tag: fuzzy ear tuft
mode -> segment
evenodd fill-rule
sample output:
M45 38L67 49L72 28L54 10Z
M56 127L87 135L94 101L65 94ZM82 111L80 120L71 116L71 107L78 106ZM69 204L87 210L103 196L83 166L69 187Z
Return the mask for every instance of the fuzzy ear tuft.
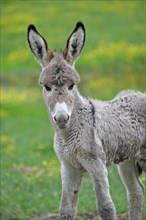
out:
M53 54L52 52L48 47L46 40L41 36L37 30L34 25L32 25L32 24L28 26L27 37L28 37L28 41L30 48L34 55L37 61L44 67L49 63L53 56Z
M67 42L66 46L63 52L64 59L69 63L72 65L73 65L75 61L80 55L84 45L85 41L85 37L86 33L85 32L85 28L82 22L78 22L75 27L75 28L68 39Z

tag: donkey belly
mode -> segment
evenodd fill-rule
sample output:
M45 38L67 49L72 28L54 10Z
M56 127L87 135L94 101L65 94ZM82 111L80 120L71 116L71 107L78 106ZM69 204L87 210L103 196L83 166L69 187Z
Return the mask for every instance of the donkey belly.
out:
M114 135L116 136L112 137L112 133L110 140L106 146L107 146L105 150L106 153L107 163L115 163L117 164L127 159L132 159L133 157L137 158L141 156L139 155L144 155L146 161L146 145L144 145L143 135L139 134L141 133L137 131L137 133L131 129L129 129L129 130L126 134L122 136L120 135ZM142 147L143 146L145 147Z
M115 154L114 160L113 162L117 164L127 159L130 159L138 155L139 155L140 151L139 153L139 147L134 145L133 147L132 145L132 148L127 147L129 146L122 147L124 148L120 147L118 148Z
M129 121L128 118L123 120L123 118L118 117L116 118L111 118L113 119L109 121L111 122L105 123L103 127L102 128L102 134L100 130L99 132L99 136L102 142L104 151L106 155L107 164L109 165L113 163L119 163L127 159L130 159L140 154L140 147L143 145L144 141L144 130L140 124L140 123L134 124L133 125L129 118Z
M113 145L106 145L105 151L106 157L107 165L109 165L113 163L119 164L119 163L124 161L124 160L133 158L134 157L138 157L140 154L140 146L138 141L136 144L135 140L133 143L132 139L130 144L130 141L128 145L128 141L126 142L122 141L124 142L122 144L117 142L113 143Z

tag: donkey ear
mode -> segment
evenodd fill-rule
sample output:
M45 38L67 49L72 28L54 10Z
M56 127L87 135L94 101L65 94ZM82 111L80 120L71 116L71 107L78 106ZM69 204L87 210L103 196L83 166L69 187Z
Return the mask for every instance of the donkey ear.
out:
M52 58L53 57L53 53L52 52L48 47L46 40L39 34L34 25L29 25L28 27L27 38L28 36L28 41L30 48L34 55L36 59L40 64L41 66L45 67L49 62Z
M83 24L84 23L78 22L76 25L75 29L73 31L67 41L67 44L63 52L64 59L69 63L72 65L73 65L76 59L80 56L82 49L84 45L85 39L85 28Z

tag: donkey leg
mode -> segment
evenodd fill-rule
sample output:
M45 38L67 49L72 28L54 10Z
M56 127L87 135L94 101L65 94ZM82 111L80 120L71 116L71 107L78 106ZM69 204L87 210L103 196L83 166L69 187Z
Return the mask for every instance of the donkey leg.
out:
M129 219L132 220L140 220L141 218L141 210L143 202L144 196L144 189L142 184L139 178L138 170L135 163L135 162L134 158L133 160L127 160L122 163L119 164L119 172L123 182L126 188L127 193L127 197L129 209Z
M62 164L61 172L62 182L62 195L60 207L60 212L61 220L73 220L75 216L76 212L76 206L79 190L81 183L81 182L83 171L84 170L76 169L68 164Z
M82 156L83 157L79 158L80 162L84 167L90 174L93 178L94 183L95 187L96 196L97 200L97 209L98 207L100 217L104 220L112 220L116 219L116 210L109 192L109 185L107 175L107 171L106 167L101 159L93 159L92 156L86 154L84 158L82 154Z

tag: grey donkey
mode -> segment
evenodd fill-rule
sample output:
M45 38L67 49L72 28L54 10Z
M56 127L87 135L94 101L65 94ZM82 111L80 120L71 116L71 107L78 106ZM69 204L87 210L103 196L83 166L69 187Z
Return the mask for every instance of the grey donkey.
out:
M74 220L76 212L76 205L82 178L84 172L87 171L93 179L97 201L97 209L102 220L112 220L116 219L116 211L109 190L107 167L114 163L118 164L119 172L127 191L127 197L129 209L129 220L140 220L144 194L144 187L139 178L139 171L146 170L146 137L145 132L146 110L145 102L146 100L146 95L140 92L130 91L124 91L119 94L111 101L100 101L82 97L77 89L77 84L81 80L75 68L75 62L79 56L83 48L85 40L85 28L82 22L78 22L75 28L68 39L65 48L62 52L53 52L48 47L46 40L39 34L34 25L29 25L28 30L28 39L29 45L36 59L42 67L42 71L40 76L39 81L43 88L43 93L48 111L55 129L54 144L55 151L61 163L62 191L62 195L60 207L60 216L61 220Z

